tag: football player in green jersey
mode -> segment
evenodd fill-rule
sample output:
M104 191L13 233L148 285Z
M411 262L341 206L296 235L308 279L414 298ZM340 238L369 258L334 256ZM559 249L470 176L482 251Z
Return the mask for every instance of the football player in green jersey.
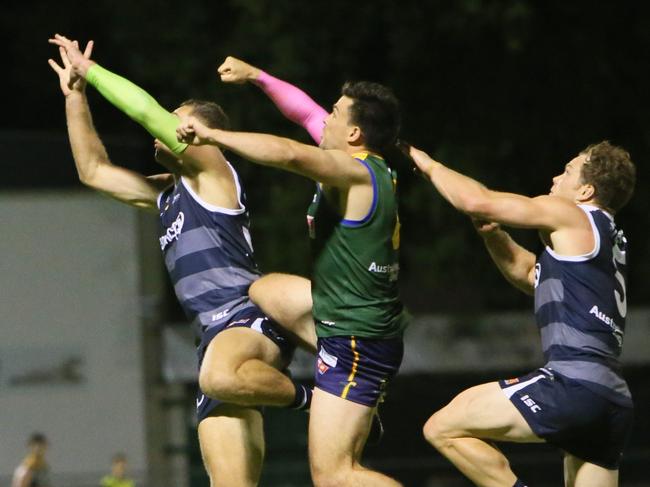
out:
M196 145L213 144L232 151L251 161L303 175L317 182L317 191L308 213L308 222L314 250L312 284L313 311L317 338L318 360L315 373L316 387L312 401L309 428L310 463L314 484L318 486L351 485L393 486L400 485L397 481L362 466L360 460L377 404L381 399L388 383L398 370L403 354L402 334L407 322L397 289L399 233L394 173L380 154L395 143L399 127L399 109L397 100L389 89L374 82L345 83L341 96L325 119L320 148L271 135L234 132L210 129L192 117L184 119L177 130L179 141Z

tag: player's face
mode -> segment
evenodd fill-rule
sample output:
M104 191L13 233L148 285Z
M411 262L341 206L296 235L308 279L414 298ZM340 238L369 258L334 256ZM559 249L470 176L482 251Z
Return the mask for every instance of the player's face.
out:
M353 104L353 100L343 95L334 105L331 113L325 118L323 134L320 147L324 149L338 149L343 150L347 147L347 143L354 131L355 127L350 124L349 117L349 107Z
M126 472L126 462L122 460L117 460L113 462L112 469L113 476L120 478L124 476Z
M159 139L154 139L154 155L157 162L166 167L169 167L170 164L177 164L177 159L170 149L163 143Z
M553 178L553 185L550 191L551 195L559 196L570 200L575 201L580 191L584 186L581 175L583 166L588 156L587 154L580 154L565 165L565 169L563 173Z
M31 453L35 455L40 457L44 457L46 453L48 447L47 443L42 443L38 442L36 443L32 443L31 448Z
M164 143L157 139L154 139L154 155L157 162L167 168L174 168L178 166L179 161L178 156L171 151ZM181 106L172 112L180 118L188 116L191 114L192 110L191 106Z

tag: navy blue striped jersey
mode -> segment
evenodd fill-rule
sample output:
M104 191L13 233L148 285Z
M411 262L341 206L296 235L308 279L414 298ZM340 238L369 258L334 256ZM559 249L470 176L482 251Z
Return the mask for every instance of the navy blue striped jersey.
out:
M245 205L245 196L241 188L237 174L231 166L239 197L239 209L225 209L203 202L182 177L172 186L161 193L158 199L162 229L162 234L159 239L165 262L180 304L200 333L226 322L236 313L253 305L248 296L248 287L261 276L255 261L249 231L249 215Z
M617 229L613 219L608 213L594 206L579 205L589 218L594 233L595 247L589 254L578 256L560 256L548 247L539 255L536 263L535 292L535 311L537 324L540 330L546 366L561 374L578 381L591 390L623 406L630 406L632 402L628 387L621 374L619 361L625 329L626 305L626 240L622 230Z

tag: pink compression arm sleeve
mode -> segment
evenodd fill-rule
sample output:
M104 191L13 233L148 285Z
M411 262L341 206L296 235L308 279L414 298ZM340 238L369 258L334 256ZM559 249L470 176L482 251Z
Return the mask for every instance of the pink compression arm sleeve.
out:
M259 75L255 82L275 104L284 116L305 128L317 144L320 143L322 136L324 119L328 115L327 111L320 106L304 92L295 86L274 77L261 70Z

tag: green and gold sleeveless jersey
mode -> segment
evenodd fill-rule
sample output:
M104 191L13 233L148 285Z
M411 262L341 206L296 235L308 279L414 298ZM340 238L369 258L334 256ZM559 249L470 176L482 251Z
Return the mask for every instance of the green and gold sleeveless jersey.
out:
M399 223L396 192L396 176L381 157L364 152L352 155L367 167L371 174L373 186L373 200L370 212L362 221L351 221L343 219L338 213L335 206L318 187L307 216L310 236L312 240L313 263L312 284L313 311L318 337L343 336L355 336L367 338L392 338L401 336L407 322L406 314L398 295L397 281L399 268Z

